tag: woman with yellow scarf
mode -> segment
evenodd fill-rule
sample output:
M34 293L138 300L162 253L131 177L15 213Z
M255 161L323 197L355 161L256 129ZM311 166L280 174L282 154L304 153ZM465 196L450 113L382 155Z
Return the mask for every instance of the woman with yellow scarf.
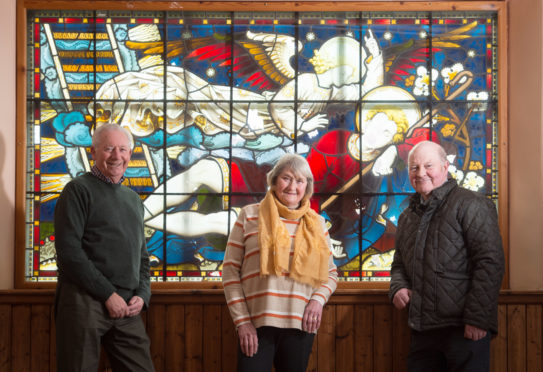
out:
M267 175L269 190L261 203L248 205L242 209L230 234L226 249L222 275L226 300L239 337L238 371L270 371L274 364L276 371L306 371L314 337L320 325L323 307L337 287L337 270L331 254L331 243L323 218L310 208L310 198L313 192L313 176L306 159L299 155L285 154Z

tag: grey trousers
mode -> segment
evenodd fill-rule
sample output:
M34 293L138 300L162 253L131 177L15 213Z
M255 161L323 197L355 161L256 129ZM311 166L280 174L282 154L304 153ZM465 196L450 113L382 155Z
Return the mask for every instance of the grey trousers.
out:
M105 305L70 283L58 283L57 289L55 307L57 371L62 372L96 372L99 365L101 346L106 350L113 371L131 371L153 372L154 368L150 353L150 343L141 316L129 317L121 319L111 319Z

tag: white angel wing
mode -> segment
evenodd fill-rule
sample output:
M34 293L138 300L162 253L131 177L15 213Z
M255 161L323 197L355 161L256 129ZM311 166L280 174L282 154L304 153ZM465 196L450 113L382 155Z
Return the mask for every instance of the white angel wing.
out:
M295 71L290 62L291 57L295 55L296 51L295 47L296 43L294 37L280 34L262 33L255 33L247 31L247 40L240 43L249 52L264 71L268 77L280 84L284 84L287 80L292 79L295 75ZM302 50L303 45L299 40L297 46L298 52Z

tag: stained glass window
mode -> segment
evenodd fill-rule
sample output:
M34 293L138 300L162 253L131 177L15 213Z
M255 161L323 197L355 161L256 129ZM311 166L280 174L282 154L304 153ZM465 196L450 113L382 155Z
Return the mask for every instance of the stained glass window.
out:
M266 191L265 174L282 154L293 151L307 157L315 177L315 194L311 206L326 218L333 243L333 253L341 281L370 282L388 281L397 220L412 191L406 172L407 153L416 143L427 139L441 143L447 151L451 175L463 186L498 200L497 15L493 12L191 12L57 11L28 11L26 215L25 281L32 282L56 281L53 216L56 201L66 182L89 170L93 163L90 153L91 136L95 127L110 121L130 129L136 144L124 183L138 192L145 206L145 221L153 282L219 281L226 240L241 207L259 201Z

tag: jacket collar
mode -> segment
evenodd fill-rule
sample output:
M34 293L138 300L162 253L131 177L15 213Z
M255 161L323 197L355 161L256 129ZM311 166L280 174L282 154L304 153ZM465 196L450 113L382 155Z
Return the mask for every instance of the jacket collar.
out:
M445 198L453 188L458 187L456 180L452 178L448 178L448 180L444 184L437 188L432 191L428 200L426 204L432 204L438 201L439 203L445 199ZM410 205L413 207L417 207L422 205L422 199L420 193L416 193L410 197Z

